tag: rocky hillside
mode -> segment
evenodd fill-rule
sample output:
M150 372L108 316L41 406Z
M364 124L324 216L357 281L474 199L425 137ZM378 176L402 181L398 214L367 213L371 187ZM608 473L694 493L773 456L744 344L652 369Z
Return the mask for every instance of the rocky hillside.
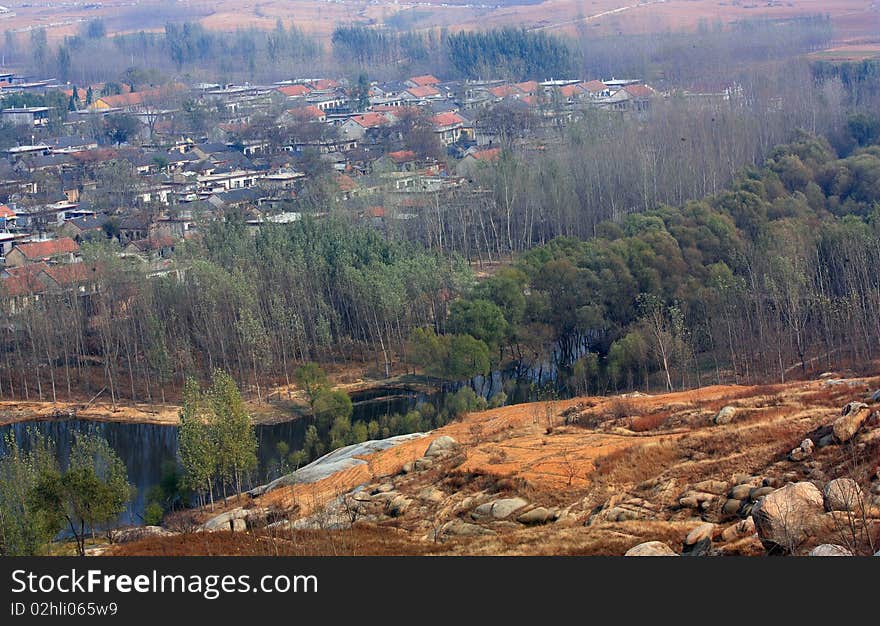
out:
M210 549L212 554L268 553L268 541L275 553L376 554L565 554L654 555L872 554L880 549L880 419L880 378L839 378L829 374L815 381L756 387L718 386L662 395L640 394L510 406L473 414L433 432L385 444L335 452L322 468L314 466L229 503L223 512L203 512L198 526L138 530L123 538L133 540L110 548L112 554L191 554Z

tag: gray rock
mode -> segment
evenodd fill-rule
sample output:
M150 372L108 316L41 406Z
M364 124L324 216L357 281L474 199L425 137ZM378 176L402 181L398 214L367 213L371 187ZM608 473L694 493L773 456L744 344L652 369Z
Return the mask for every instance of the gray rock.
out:
M784 551L792 551L813 535L821 524L824 511L824 499L817 487L808 481L789 484L765 496L754 505L751 512L759 538L768 549L780 548Z
M840 557L853 556L852 552L846 548L842 546L834 544L821 544L809 552L809 556L814 557Z
M427 502L438 503L444 500L446 496L444 492L434 487L424 487L418 494L418 498Z
M430 457L441 456L456 449L458 445L455 439L449 436L444 435L437 438L432 441L425 452L424 456Z
M776 490L772 487L760 487L751 490L749 494L749 500L756 501L761 498Z
M404 514L408 509L411 503L410 499L402 495L398 495L386 503L386 511L389 516L394 517L398 517Z
M669 556L679 556L670 547L663 543L658 541L649 541L637 545L629 549L624 556L631 557Z
M685 538L684 545L691 546L696 544L704 540L709 540L710 542L715 531L715 525L710 523L704 523L691 530Z
M833 422L832 426L834 437L838 442L842 443L850 440L867 420L870 416L871 412L867 405L861 402L853 401L844 406L840 416Z
M491 516L496 519L502 519L506 518L516 511L523 508L528 505L527 501L518 497L495 500L492 504L491 511Z
M247 492L250 497L257 497L282 486L313 483L339 472L360 465L366 465L367 461L360 457L367 456L390 448L410 440L424 437L425 433L414 433L378 440L372 440L357 444L350 445L333 451L321 457L301 468L264 485L255 488Z
M695 490L716 495L722 495L726 493L728 489L728 485L725 481L713 480L706 480L695 484L694 486Z
M829 433L829 434L825 435L819 439L817 443L817 447L826 447L835 443L836 443L834 435Z
M373 494L387 493L395 490L393 483L387 482L379 485L373 489Z
M728 499L722 507L722 513L729 516L737 515L742 507L744 501L737 499Z
M543 524L555 520L555 512L543 507L537 507L519 515L516 520L523 524L529 525L538 524Z
M860 487L854 480L847 478L838 478L827 483L824 489L825 508L829 511L859 511L864 505L864 495Z
M748 498L751 491L753 487L748 484L738 484L731 489L728 494L731 499L738 500L743 500Z
M871 395L870 400L875 403L880 401L880 389L874 391Z
M801 442L799 446L793 449L789 454L789 459L795 462L799 462L811 457L813 453L814 445L811 439L807 438Z
M417 459L413 462L413 471L423 471L429 469L433 466L433 458L437 457L425 457Z
M241 524L238 524L239 528L243 530L245 525L245 518L251 513L247 510L242 508L237 508L218 515L204 523L201 527L202 530L210 532L219 531L238 530L235 526L235 522L240 520ZM232 522L232 526L229 524Z
M176 534L168 530L159 526L154 526L145 526L128 528L116 530L112 533L113 543L127 543L150 537L157 537L168 536Z
M457 518L443 525L438 533L441 537L446 535L457 536L474 536L495 535L495 531L476 524L467 523Z
M736 408L732 406L725 406L717 413L713 419L713 422L717 425L721 425L728 424L733 421L736 414Z

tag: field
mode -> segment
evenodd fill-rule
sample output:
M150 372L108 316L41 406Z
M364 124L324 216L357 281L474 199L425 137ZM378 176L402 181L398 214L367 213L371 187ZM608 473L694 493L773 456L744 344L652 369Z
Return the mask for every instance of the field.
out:
M573 33L578 31L597 34L644 33L696 28L701 23L727 22L760 17L783 19L798 15L826 13L832 17L836 30L836 46L857 45L860 50L872 50L880 41L880 8L871 0L800 0L759 2L755 0L644 0L548 0L536 3L443 2L432 0L418 3L372 2L361 0L219 0L215 2L152 0L129 2L112 0L98 4L69 2L40 5L22 2L7 4L8 12L0 14L0 29L23 32L42 25L53 39L76 33L83 23L95 18L103 18L110 33L145 29L160 30L166 21L197 20L210 29L227 30L249 26L272 29L278 19L327 39L337 23L359 22L417 29L437 28L470 29L519 24L533 29Z
M788 453L806 438L820 439L848 401L867 399L880 378L847 379L832 379L761 386L716 386L669 394L580 398L559 402L516 405L475 413L426 435L362 458L366 461L313 482L281 487L252 499L239 495L193 515L187 525L169 524L173 534L97 549L95 553L138 555L228 554L456 554L487 555L621 554L641 541L660 540L677 549L691 530L711 525L716 554L763 555L759 537L740 529L755 498L790 481L811 481L819 484L844 475L864 485L866 494L880 494L877 471L880 434L877 417L870 418L856 439L847 445L824 444L803 461L793 461ZM191 533L196 525L222 512L248 516L247 532ZM485 513L490 503L515 500L536 513L553 515L541 522ZM842 542L838 516L828 512L816 528L813 546L823 538ZM865 500L865 532L873 538L878 528L880 495ZM422 456L431 443L444 435L457 442L451 450L427 460ZM732 421L715 424L712 419L723 405L734 408Z

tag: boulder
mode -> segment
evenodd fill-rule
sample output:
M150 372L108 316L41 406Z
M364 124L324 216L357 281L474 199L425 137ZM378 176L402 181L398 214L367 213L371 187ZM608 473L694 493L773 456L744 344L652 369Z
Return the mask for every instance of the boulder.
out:
M753 487L752 485L745 483L747 484L738 484L730 490L728 495L730 499L739 500L744 500L749 498L749 495Z
M385 507L388 515L392 517L398 517L404 514L409 507L411 503L410 499L402 495L398 495L387 502Z
M736 408L732 406L725 406L714 416L713 420L714 424L719 425L730 424L728 423L732 422L736 414Z
M814 534L823 521L824 507L824 498L816 486L808 482L798 482L789 484L766 495L754 505L751 512L757 533L763 545L768 549L780 549L787 552L792 552Z
M712 551L712 544L711 539L705 538L693 544L684 546L682 551L681 556L686 556L697 557L709 555Z
M391 482L387 482L381 484L374 488L372 492L373 494L386 493L394 491L394 486Z
M748 517L724 529L721 535L722 541L729 542L735 541L741 538L755 534L755 526L752 518Z
M649 541L637 545L629 549L624 556L629 557L673 556L679 556L670 547L663 543L658 541Z
M555 512L544 507L537 507L519 515L516 520L523 524L528 525L543 524L555 520L556 515Z
M771 493L776 490L774 487L764 486L758 488L752 489L749 494L749 500L756 501L761 498Z
M246 527L245 518L251 513L243 508L237 508L220 514L209 520L202 525L201 529L209 532L235 530L233 531L244 530Z
M442 456L456 449L458 445L456 440L449 436L444 435L437 438L432 441L423 456L430 457Z
M426 487L418 492L418 498L427 502L438 503L445 499L446 495L444 492L434 487Z
M848 441L853 437L869 417L871 412L867 405L861 402L853 401L844 406L840 416L832 423L832 429L835 440L841 443Z
M135 527L117 530L112 533L113 543L126 543L150 537L161 537L175 534L163 527L150 525L150 526Z
M414 471L423 471L429 469L433 466L433 458L436 458L436 454L434 457L425 457L417 459L413 462L413 467L412 465Z
M437 534L441 537L446 535L457 536L474 536L491 535L496 534L495 531L476 524L467 523L457 518L443 525Z
M506 518L516 511L528 505L528 502L521 498L515 497L496 500L493 504L491 510L491 515L496 519L502 519Z
M853 556L852 552L846 548L842 546L834 544L822 544L812 549L809 553L809 556L814 557L838 557Z
M829 511L859 511L864 505L864 495L860 487L854 480L847 478L838 478L827 483L824 489L825 508Z
M834 444L836 441L832 432L828 434L823 436L819 439L817 443L817 447L826 447Z
M706 480L695 484L694 488L698 491L715 495L722 495L726 493L728 489L728 485L726 482L717 480Z
M722 507L722 512L724 515L731 516L737 515L741 509L743 504L743 500L735 499L728 499Z
M685 546L692 546L704 540L708 540L711 541L716 529L715 525L710 523L703 523L691 530L686 537L684 543Z
M801 442L799 446L793 449L789 454L789 459L795 462L799 462L811 457L813 453L814 445L811 439L807 438Z
M875 403L880 402L880 389L874 391L871 395L870 400Z
M475 508L471 515L473 519L487 518L500 519L506 518L514 512L527 506L528 502L521 498L516 497L514 498L505 498L492 501L481 504Z

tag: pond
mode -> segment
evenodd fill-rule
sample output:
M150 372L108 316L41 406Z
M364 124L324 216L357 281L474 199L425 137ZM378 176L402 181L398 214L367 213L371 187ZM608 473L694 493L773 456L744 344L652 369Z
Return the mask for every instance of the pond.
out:
M28 433L34 430L52 439L56 444L58 460L64 466L69 456L73 431L91 432L102 435L126 464L129 481L135 487L136 495L120 518L121 524L141 524L147 492L161 481L163 464L177 459L177 426L70 419L62 420L23 422L0 427L0 438L10 431L14 432L17 440L27 447L29 439ZM276 444L284 441L292 452L301 447L310 419L304 418L275 424L257 425L255 429L258 442L258 467L255 479L257 485L276 476L278 456ZM404 413L420 402L427 400L429 396L403 389L390 389L386 388L352 394L353 410L352 421L369 421L385 414Z

